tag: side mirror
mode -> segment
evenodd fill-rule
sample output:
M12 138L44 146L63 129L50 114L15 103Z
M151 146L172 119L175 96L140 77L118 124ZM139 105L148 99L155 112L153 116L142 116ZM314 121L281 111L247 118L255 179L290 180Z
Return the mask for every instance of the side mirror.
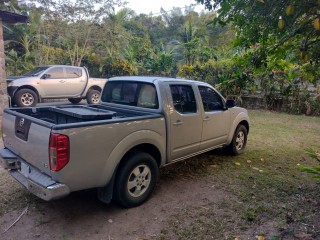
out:
M226 108L228 109L229 108L233 108L235 105L235 101L232 99L228 99L226 102Z
M42 79L46 79L51 77L51 75L49 74L43 74L41 78Z

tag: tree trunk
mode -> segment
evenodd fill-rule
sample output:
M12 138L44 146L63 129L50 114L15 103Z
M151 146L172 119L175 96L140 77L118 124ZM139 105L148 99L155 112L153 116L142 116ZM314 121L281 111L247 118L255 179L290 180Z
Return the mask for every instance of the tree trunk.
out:
M8 100L7 89L6 78L5 61L4 46L3 37L3 33L2 20L0 17L0 115L2 115L3 109L6 107L8 107Z

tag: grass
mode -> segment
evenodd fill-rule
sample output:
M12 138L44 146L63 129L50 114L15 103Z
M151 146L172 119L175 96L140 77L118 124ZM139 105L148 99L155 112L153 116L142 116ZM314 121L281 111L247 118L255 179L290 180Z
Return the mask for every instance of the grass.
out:
M6 170L0 169L0 216L4 214L5 213L10 212L14 210L19 210L25 208L30 202L35 201L38 199L33 195L27 191L17 182L4 171Z
M304 149L310 147L318 151L320 150L320 118L291 115L273 112L261 111L250 111L251 126L247 148L244 154L236 157L226 156L218 152L209 153L189 160L184 163L164 171L163 176L175 176L182 172L190 175L190 177L212 179L216 187L224 190L230 194L217 206L205 206L208 210L200 209L186 212L172 216L168 221L167 227L163 229L160 239L183 239L233 239L238 236L245 239L258 239L254 236L262 235L270 239L291 239L300 233L307 234L315 239L320 237L319 219L320 193L320 186L319 181L304 173L297 166L301 164L311 165L315 163L304 153ZM214 207L220 210L211 211Z

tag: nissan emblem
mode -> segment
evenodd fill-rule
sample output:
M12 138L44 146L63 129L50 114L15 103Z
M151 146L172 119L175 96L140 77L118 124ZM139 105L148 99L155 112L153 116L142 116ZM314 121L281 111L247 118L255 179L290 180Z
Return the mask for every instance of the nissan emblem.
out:
M19 123L20 127L23 127L25 120L24 118L21 118Z

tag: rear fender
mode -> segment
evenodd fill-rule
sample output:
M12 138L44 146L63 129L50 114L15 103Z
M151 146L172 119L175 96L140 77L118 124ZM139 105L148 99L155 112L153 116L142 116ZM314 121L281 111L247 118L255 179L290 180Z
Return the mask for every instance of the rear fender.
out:
M158 148L161 155L161 165L165 164L165 148L166 144L165 141L165 137L154 131L146 130L141 130L136 132L132 133L126 137L120 142L118 144L111 153L108 158L106 162L105 166L103 166L103 171L99 182L100 182L102 186L109 182L115 171L118 165L126 153L135 147L141 144L151 144Z

